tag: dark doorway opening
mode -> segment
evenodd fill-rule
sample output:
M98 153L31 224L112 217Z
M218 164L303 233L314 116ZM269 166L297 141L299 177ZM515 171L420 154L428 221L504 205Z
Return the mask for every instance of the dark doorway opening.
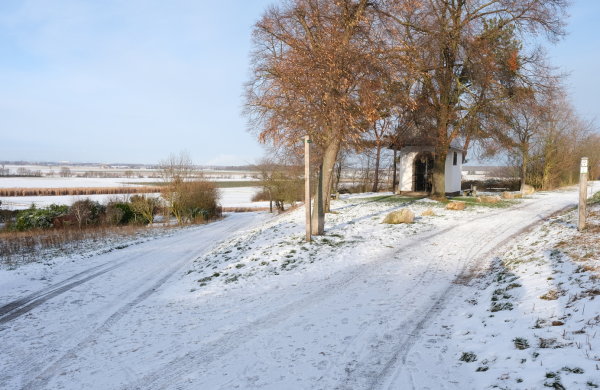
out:
M433 155L431 152L421 152L415 157L413 169L413 190L416 192L431 192L432 188Z

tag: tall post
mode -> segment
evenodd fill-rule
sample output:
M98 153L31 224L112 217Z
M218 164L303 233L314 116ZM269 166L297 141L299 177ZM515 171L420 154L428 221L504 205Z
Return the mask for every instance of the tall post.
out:
M581 231L585 229L586 221L586 214L587 192L588 164L588 158L583 156L581 160L580 171L579 199L579 210L578 230Z
M304 136L305 156L305 216L306 222L305 220L306 241L309 242L311 241L311 200L310 177L310 145L311 141L308 135Z
M397 177L397 151L395 148L393 151L393 174L392 187L392 191L395 195L397 186L396 187Z

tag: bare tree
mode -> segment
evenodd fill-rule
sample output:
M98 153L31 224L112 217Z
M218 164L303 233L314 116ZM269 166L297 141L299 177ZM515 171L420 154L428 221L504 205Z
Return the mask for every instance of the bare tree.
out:
M544 33L553 41L563 34L564 12L567 0L434 0L419 2L407 2L403 0L383 1L380 10L388 19L394 33L403 36L407 43L407 50L411 51L418 76L410 90L415 103L414 120L421 136L429 139L435 151L433 174L433 192L438 197L445 197L445 162L450 145L456 140L468 141L471 137L476 137L486 119L495 114L498 106L512 95L516 86L536 84L540 82L535 66L526 66L539 62L539 50L526 54L520 40Z
M528 164L528 180L538 188L548 189L564 185L574 184L578 179L579 173L579 161L586 151L588 143L593 142L594 136L594 129L593 124L580 118L564 96L560 96L547 102L546 114L544 118L542 130L536 136L535 148L531 150L530 164ZM599 152L591 153L592 158L597 159Z
M380 120L374 123L372 131L372 139L371 143L374 147L375 151L374 174L372 192L378 192L379 189L380 179L381 154L382 150L388 143L388 136L393 129L393 123L392 118L388 117Z
M72 175L71 169L67 167L61 167L59 173L60 176L63 177L71 177Z
M311 137L323 174L322 197L325 201L324 211L327 213L333 178L333 169L339 150L344 142L359 139L364 129L364 117L361 107L360 94L362 83L369 79L364 75L376 73L373 54L378 44L370 40L370 30L373 24L373 14L369 12L373 2L366 0L292 0L279 7L270 7L254 28L254 48L251 67L252 77L246 88L246 111L261 141L292 146L307 134ZM319 208L315 207L313 220L317 220ZM323 234L317 228L314 234Z
M165 202L168 210L176 219L179 224L184 223L185 214L184 203L182 198L186 183L190 181L195 175L195 170L190 154L184 150L177 154L170 154L168 158L159 163L161 175L165 187L161 195Z
M550 94L544 96L540 93L536 94L533 92L524 90L512 98L507 104L503 121L496 126L499 130L493 132L495 140L499 142L502 149L507 151L510 157L519 167L520 190L523 191L527 183L527 169L530 162L531 151L536 148L536 144L541 139L545 128L544 124L547 119L549 113L548 108L548 103L552 98ZM489 151L490 155L494 151Z

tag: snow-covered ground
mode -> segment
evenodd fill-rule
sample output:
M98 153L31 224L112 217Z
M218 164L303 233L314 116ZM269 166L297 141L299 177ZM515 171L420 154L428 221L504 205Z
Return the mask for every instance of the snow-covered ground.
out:
M581 254L588 268L573 269L566 246L560 256L546 249L577 241L571 215L549 218L554 212L576 204L575 190L540 194L499 207L472 206L463 211L445 210L439 203L427 200L413 201L396 197L352 196L332 203L334 213L327 216L326 235L305 244L302 208L274 218L262 213L235 214L220 222L186 230L171 236L81 260L55 262L53 266L33 264L11 271L0 271L0 359L0 388L101 389L220 389L243 388L288 389L364 389L368 388L421 389L542 388L557 378L577 389L598 384L595 330L600 312L591 289L596 284L590 262L598 261L598 251L588 250ZM408 206L418 217L413 225L387 225L380 223L388 211ZM588 246L598 248L598 231L591 230ZM527 339L528 347L521 350L515 347L517 338ZM556 289L557 300L537 298ZM541 348L539 339L546 339L551 348ZM579 294L574 301L563 290ZM428 208L436 215L420 216ZM554 319L565 323L552 327ZM503 310L490 310L497 303Z
M600 232L600 203L589 210L587 231L577 232L577 210L551 217L525 234L520 235L492 260L489 267L480 278L474 279L457 288L445 308L432 319L408 354L403 357L402 366L395 368L390 388L403 388L401 384L408 383L415 389L485 389L489 388L512 389L591 389L600 387L600 298Z

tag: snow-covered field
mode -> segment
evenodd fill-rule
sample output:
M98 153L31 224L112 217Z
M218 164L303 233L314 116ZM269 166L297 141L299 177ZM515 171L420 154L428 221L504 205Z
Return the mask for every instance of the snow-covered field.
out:
M326 235L305 244L302 208L274 218L262 213L234 214L215 224L181 230L178 234L95 256L28 265L12 271L0 271L0 306L0 326L0 388L101 389L226 389L237 388L294 389L480 389L484 388L537 389L549 386L581 389L600 385L597 367L600 344L595 337L600 315L595 292L600 290L595 274L599 262L598 238L600 221L596 205L587 237L575 231L572 214L550 217L555 212L575 204L578 195L572 190L538 194L502 208L475 206L463 211L447 211L437 202L379 196L352 196L333 203L334 213L327 216ZM388 211L408 206L418 217L413 225L387 225L380 223ZM586 250L578 251L580 241L585 240ZM419 216L429 208L434 216Z
M36 196L14 197L0 197L1 207L5 209L18 210L29 208L33 204L37 207L45 207L54 204L61 204L70 205L79 200L88 198L104 204L112 200L119 199L127 199L132 195L124 194L122 195L97 195L75 196ZM260 191L260 187L235 187L231 188L220 188L220 204L224 207L263 208L268 206L268 202L252 202L252 198L256 193ZM147 194L145 195L158 196L160 194Z
M0 177L0 188L79 188L77 187L91 188L131 186L140 185L134 183L146 183L150 180L147 178L90 178L68 177Z
M220 195L220 204L224 207L255 208L264 208L269 206L269 202L252 202L252 197L260 191L261 187L238 187L234 188L223 188L219 189Z

